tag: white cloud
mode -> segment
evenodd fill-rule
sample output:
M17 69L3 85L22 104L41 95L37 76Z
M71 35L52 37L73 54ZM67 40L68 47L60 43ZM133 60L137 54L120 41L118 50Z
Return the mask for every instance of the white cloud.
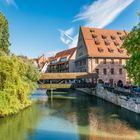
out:
M76 38L78 37L76 36L73 37L74 29L75 28L70 28L66 30L65 31L60 29L59 28L60 36L60 40L65 44L69 46L69 48L75 47L76 44L75 39Z
M58 51L49 51L51 52L47 52L46 56L47 54L47 57L51 57L55 55Z
M73 21L82 21L84 22L83 26L91 27L102 28L108 25L112 22L113 22L116 17L126 8L135 0L99 0L95 1L89 5L84 5L81 11L78 15L76 15ZM59 30L61 33L61 34L60 38L63 43L69 46L69 48L74 47L77 45L78 37L78 35L72 36L73 32L74 32L73 28L71 28L65 31Z
M84 21L85 25L84 26L100 28L102 28L106 26L112 22L123 10L131 4L134 0L99 0L94 2L90 5L86 6L85 5L81 12L77 15L75 17L74 21L78 21L80 20Z
M5 0L5 1L8 5L12 5L17 8L18 8L16 3L15 0Z

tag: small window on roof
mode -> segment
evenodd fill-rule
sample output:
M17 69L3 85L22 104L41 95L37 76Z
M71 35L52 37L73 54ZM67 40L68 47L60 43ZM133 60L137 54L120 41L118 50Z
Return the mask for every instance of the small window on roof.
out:
M97 38L97 35L96 34L92 34L93 39L94 38Z
M124 35L122 36L120 36L120 40L124 40L126 36Z
M101 52L105 51L102 49L104 48L99 47L98 46L98 51Z
M111 54L112 53L115 51L111 48L108 48L108 50Z
M122 49L118 49L118 52L123 53L123 50Z
M103 41L105 42L105 45L110 45L110 41L108 40Z
M92 32L96 32L94 31L96 30L90 29L91 34Z
M114 43L117 47L118 46L121 44L117 41L114 41Z
M111 39L114 40L116 39L116 36L115 35L111 35Z
M117 32L118 36L119 35L123 34L121 32Z
M99 45L100 43L100 42L96 37L94 40L96 45Z
M107 35L102 35L102 38L105 39L107 38Z

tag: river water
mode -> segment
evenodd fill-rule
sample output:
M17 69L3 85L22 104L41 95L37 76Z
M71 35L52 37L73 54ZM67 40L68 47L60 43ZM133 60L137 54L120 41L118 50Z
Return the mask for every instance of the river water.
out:
M84 94L80 92L71 91L66 94L66 93L62 96L58 96L51 101L50 100L46 103L42 102L35 104L18 114L8 118L0 119L0 140L130 140L140 140L140 116L112 104L104 101L98 98Z

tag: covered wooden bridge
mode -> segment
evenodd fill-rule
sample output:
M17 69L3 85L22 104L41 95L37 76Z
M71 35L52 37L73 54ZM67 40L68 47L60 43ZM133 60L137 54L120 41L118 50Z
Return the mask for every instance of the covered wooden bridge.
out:
M97 73L89 73L83 72L79 72L77 73L48 73L42 74L42 75L39 81L38 80L39 89L55 90L60 89L79 88L85 88L89 87L90 88L95 87L95 84L96 86L98 76Z

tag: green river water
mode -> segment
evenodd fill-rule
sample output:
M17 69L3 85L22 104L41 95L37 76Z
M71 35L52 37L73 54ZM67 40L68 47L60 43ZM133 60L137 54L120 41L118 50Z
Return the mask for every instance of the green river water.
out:
M136 114L116 106L110 103L104 101L98 98L74 91L70 91L69 93L64 95L64 97L58 98L54 98L53 101L43 102L37 103L26 109L20 113L11 117L0 119L0 140L130 140L140 140L140 116ZM39 91L35 92L38 93Z

